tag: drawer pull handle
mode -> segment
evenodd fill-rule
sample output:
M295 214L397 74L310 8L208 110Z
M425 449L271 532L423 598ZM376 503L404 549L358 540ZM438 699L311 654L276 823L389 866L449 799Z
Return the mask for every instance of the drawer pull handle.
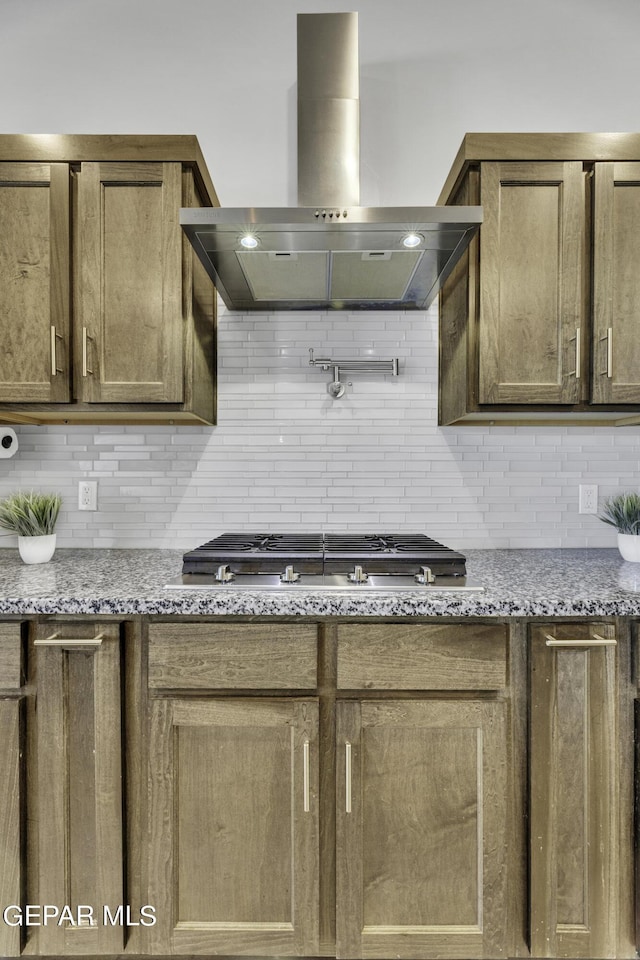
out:
M349 814L352 812L352 746L350 742L345 742L345 812Z
M309 740L305 740L303 746L303 809L306 814L310 811L310 744Z
M580 379L581 371L580 372L581 360L581 327L576 327L575 346L576 352L575 363L576 367L575 376L576 379Z
M614 646L618 643L615 638L608 639L594 633L591 637L583 640L571 639L559 639L554 637L549 634L545 634L545 642L548 647L563 647L584 648L608 646Z
M100 646L104 637L104 633L98 633L95 637L87 638L65 638L56 633L47 637L34 640L34 646Z
M50 340L51 362L51 376L54 377L57 375L56 342L56 329L55 325L51 325L50 332Z
M613 329L610 327L607 332L607 377L612 379L613 353L613 344L612 346Z
M85 378L87 377L88 368L87 355L87 328L82 326L82 377Z

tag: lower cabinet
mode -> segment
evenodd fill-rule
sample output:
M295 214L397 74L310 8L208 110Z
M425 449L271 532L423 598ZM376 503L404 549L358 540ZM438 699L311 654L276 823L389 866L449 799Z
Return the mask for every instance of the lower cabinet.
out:
M633 788L640 797L637 757L634 764L634 707L640 685L631 659L631 622L417 621L131 620L72 618L0 622L0 908L11 912L0 923L0 956L279 956L425 960L522 957L635 958ZM43 922L44 905L59 912Z
M123 791L120 623L109 622L46 622L32 626L31 680L35 683L35 705L30 742L29 801L30 822L33 826L28 851L37 869L28 877L27 902L40 905L40 916L29 930L40 954L59 956L70 954L114 954L124 949L125 926L118 918L118 909L125 903ZM44 923L43 904L54 909ZM111 923L106 911L116 920Z
M318 705L316 699L272 699L260 697L253 700L155 700L151 707L149 840L150 850L149 901L156 909L157 922L150 935L152 953L313 956L318 954Z
M339 771L337 831L337 956L350 958L497 957L506 955L508 928L506 912L508 878L507 831L507 743L505 702L388 700L339 703L337 713Z
M631 741L620 728L621 720L617 641L613 624L576 624L540 625L531 631L530 807L531 921L531 955L537 957L616 957L623 930L618 930L626 911L628 865L630 841L630 793L622 778L631 761Z
M0 910L8 906L21 904L26 874L24 860L23 840L24 828L23 808L25 795L23 756L24 714L24 699L21 695L22 677L22 653L21 624L16 623L0 623ZM22 940L20 928L0 921L0 957L19 956Z

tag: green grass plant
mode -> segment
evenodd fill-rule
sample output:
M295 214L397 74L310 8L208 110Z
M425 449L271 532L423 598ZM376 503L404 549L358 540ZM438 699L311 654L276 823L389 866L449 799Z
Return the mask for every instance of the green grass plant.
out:
M640 494L633 492L627 492L612 497L605 501L599 518L604 522L615 527L620 534L640 535Z
M51 535L54 531L62 501L61 496L57 494L28 492L17 492L0 501L0 527L26 537Z

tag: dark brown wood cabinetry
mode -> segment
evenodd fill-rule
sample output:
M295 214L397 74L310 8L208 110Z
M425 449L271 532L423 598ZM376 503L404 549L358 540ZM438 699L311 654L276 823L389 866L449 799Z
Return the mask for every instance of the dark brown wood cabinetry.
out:
M79 905L90 906L97 922L18 926L0 924L0 955L277 956L363 958L635 957L633 874L633 710L638 685L632 674L632 626L628 621L354 620L229 620L213 618L40 618L0 623L0 892L3 905L52 904L76 914ZM104 922L106 906L120 922ZM156 922L140 924L143 909Z
M25 789L23 751L24 723L24 698L22 694L22 643L20 622L0 623L0 901L3 911L6 906L22 903L26 878L25 850L23 845ZM22 934L19 927L0 922L0 956L18 956L21 948Z
M29 846L37 863L36 875L28 876L28 892L37 898L28 902L70 907L75 919L81 918L78 906L90 907L96 923L53 922L37 927L38 953L59 956L70 954L112 954L124 949L124 927L103 922L105 906L115 915L119 905L124 903L125 826L123 819L123 761L120 642L120 624L100 621L84 623L62 622L37 624L32 627L32 677L36 685L31 745L35 755L29 759L30 819L38 824L36 844Z
M622 657L613 624L570 624L533 627L531 640L530 821L531 889L531 952L537 957L617 957L620 940L631 949L623 917L627 904L630 847L628 843L631 799L626 769L631 760L630 749L621 750L620 743L631 744L630 719L621 708L619 669L628 659L628 647L622 641Z
M0 333L4 346L0 363L0 420L7 422L60 423L215 422L215 291L178 224L180 208L215 204L217 200L194 137L37 137L0 135Z
M440 329L440 423L532 423L539 422L605 424L637 422L640 411L640 381L637 374L638 310L640 295L635 266L640 245L640 232L636 215L640 181L640 153L640 135L471 135L467 136L439 201L451 204L482 203L485 219L476 240L446 283L441 296Z

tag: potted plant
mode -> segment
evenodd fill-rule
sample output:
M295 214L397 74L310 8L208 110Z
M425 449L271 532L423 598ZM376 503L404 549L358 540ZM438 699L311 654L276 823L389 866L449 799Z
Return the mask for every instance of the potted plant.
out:
M55 527L62 501L58 494L16 492L0 502L0 527L18 534L18 546L22 560L26 563L40 563L49 561L55 550L56 540Z
M605 501L602 511L599 517L602 521L615 527L618 532L618 546L620 553L625 560L636 562L640 562L640 494L633 492L627 492L612 497Z

